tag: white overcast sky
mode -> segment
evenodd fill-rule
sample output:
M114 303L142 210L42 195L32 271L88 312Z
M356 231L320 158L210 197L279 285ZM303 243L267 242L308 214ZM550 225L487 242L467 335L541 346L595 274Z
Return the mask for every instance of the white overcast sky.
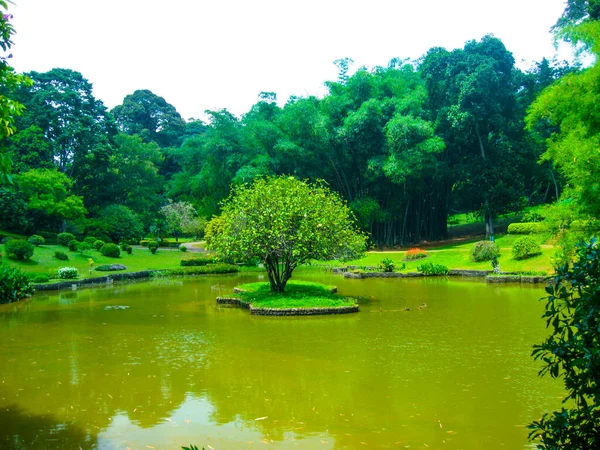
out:
M332 61L348 56L355 61L354 67L385 65L394 57L417 59L435 45L451 49L463 46L466 41L491 33L502 40L522 68L543 57L553 58L555 51L549 30L564 10L564 0L297 0L161 0L15 0L9 9L17 32L11 63L19 71L46 71L58 67L79 71L94 85L94 95L111 108L121 103L124 97L138 89L149 89L175 106L184 118L202 117L204 110L226 108L239 116L248 110L261 91L276 92L281 104L290 96L323 95L323 81L337 79L337 70Z

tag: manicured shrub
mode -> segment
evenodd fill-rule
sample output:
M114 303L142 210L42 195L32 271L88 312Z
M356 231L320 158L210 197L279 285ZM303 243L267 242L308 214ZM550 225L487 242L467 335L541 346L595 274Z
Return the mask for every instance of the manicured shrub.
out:
M68 242L68 247L70 251L77 251L78 246L80 243L76 240L74 239Z
M92 248L90 244L86 242L82 242L78 243L76 248L82 256L88 253Z
M519 238L514 242L512 252L513 258L518 260L525 259L541 254L541 248L539 244L532 238L528 236L524 236Z
M384 272L393 272L395 267L394 263L393 262L390 258L384 258L378 265L378 269Z
M498 246L495 242L489 241L477 241L473 246L471 250L471 256L473 261L477 262L486 261L490 261L500 256L500 250Z
M126 270L127 268L126 266L119 264L112 264L110 265L101 265L95 268L96 271L115 271Z
M435 264L430 262L428 263L424 263L418 266L417 270L421 272L425 275L447 275L449 271L446 266L439 264Z
M0 303L12 303L33 294L33 289L28 278L20 269L7 266L0 266Z
M426 251L422 249L416 248L412 248L407 251L405 256L403 260L406 261L411 261L420 259L424 258L428 256Z
M42 236L38 235L33 235L28 238L28 242L35 246L39 246L45 244L45 240Z
M91 246L95 245L93 244L98 240L96 237L90 236L86 236L83 241Z
M510 223L507 230L509 234L533 234L540 233L544 231L544 224L537 222L528 222L524 223Z
M187 250L188 250L186 246L182 244L182 245L179 246L179 250L182 252L187 252Z
M32 282L37 283L44 283L49 281L50 279L48 275L43 274L39 274L34 276L33 277L31 280Z
M116 244L112 244L110 243L108 244L104 244L100 249L101 254L108 257L118 258L120 256L120 252L119 248Z
M128 254L132 254L132 249L131 245L130 245L126 243L122 243L120 247L122 248L120 249Z
M61 233L57 235L57 241L59 245L63 246L68 247L69 242L75 239L75 237L73 234L65 232L66 233Z
M24 240L10 239L5 244L5 250L7 255L12 258L19 260L29 260L33 256L34 250L34 246L30 243Z
M94 249L99 251L105 244L106 243L102 240L96 240L92 245L92 246Z
M148 244L148 248L154 255L159 247L159 246L158 242L154 241L150 241Z
M65 267L58 269L57 276L60 279L76 279L78 276L78 269L73 267Z
M55 251L55 255L54 253L55 258L59 259L60 260L67 260L69 259L67 254L61 251Z
M180 262L180 265L185 267L194 266L203 266L209 264L215 263L216 262L215 258L206 256L198 256L198 257L182 259Z

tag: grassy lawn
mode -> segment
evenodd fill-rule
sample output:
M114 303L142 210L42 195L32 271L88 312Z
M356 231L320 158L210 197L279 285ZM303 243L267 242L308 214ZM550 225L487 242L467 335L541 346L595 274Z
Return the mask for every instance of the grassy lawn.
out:
M451 269L492 270L490 261L478 262L471 261L470 254L474 241L468 242L452 243L426 250L429 256L423 259L407 262L402 261L405 256L406 251L387 251L379 252L375 251L369 252L363 258L349 262L329 261L322 263L332 266L356 265L361 266L377 266L381 260L388 258L392 260L397 268L406 263L406 271L416 271L418 266L424 262L431 262L435 264L441 264ZM512 258L512 246L515 240L521 236L514 235L505 235L497 238L496 242L501 250L500 265L501 271L545 271L549 274L553 272L551 258L556 250L550 246L543 246L541 255L523 260L516 260ZM533 236L540 243L544 242L545 236Z
M96 277L108 275L112 272L103 272L92 270L90 275L89 257L93 259L94 267L107 264L121 264L127 267L126 272L133 272L154 269L158 270L180 268L180 259L193 257L193 254L181 252L176 249L165 249L161 248L153 255L147 248L139 247L134 247L132 254L128 256L127 252L122 252L119 258L104 257L99 251L91 250L85 255L70 251L65 247L54 245L45 245L35 248L33 257L28 261L16 261L3 256L3 263L19 267L28 274L43 274L48 275L63 267L74 267L78 269L80 278ZM54 255L57 250L66 253L70 258L66 261L58 260Z
M317 283L292 280L288 282L284 293L272 293L268 282L250 283L244 284L238 287L246 292L239 294L242 299L255 307L279 309L296 308L334 308L355 305L355 300L335 295L331 292L334 286L327 286Z

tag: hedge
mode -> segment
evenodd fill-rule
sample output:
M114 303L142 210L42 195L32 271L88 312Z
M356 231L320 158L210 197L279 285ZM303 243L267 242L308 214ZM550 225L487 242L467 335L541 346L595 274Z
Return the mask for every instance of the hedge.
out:
M538 222L525 222L521 223L513 223L509 224L507 231L510 234L535 234L543 232L545 228L543 224Z

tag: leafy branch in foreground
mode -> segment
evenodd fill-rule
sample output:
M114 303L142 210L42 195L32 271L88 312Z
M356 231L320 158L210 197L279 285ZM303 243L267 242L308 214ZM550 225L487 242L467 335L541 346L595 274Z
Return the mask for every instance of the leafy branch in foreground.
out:
M577 259L572 268L566 265L558 269L555 278L555 284L546 288L548 295L544 316L552 333L542 344L534 346L533 357L546 363L540 372L541 377L548 374L553 378L563 378L568 395L563 402L568 404L569 408L562 407L560 411L545 414L527 427L531 430L529 437L533 440L539 440L538 449L550 450L600 449L600 373L600 247L595 237L587 244L583 242L577 245Z

